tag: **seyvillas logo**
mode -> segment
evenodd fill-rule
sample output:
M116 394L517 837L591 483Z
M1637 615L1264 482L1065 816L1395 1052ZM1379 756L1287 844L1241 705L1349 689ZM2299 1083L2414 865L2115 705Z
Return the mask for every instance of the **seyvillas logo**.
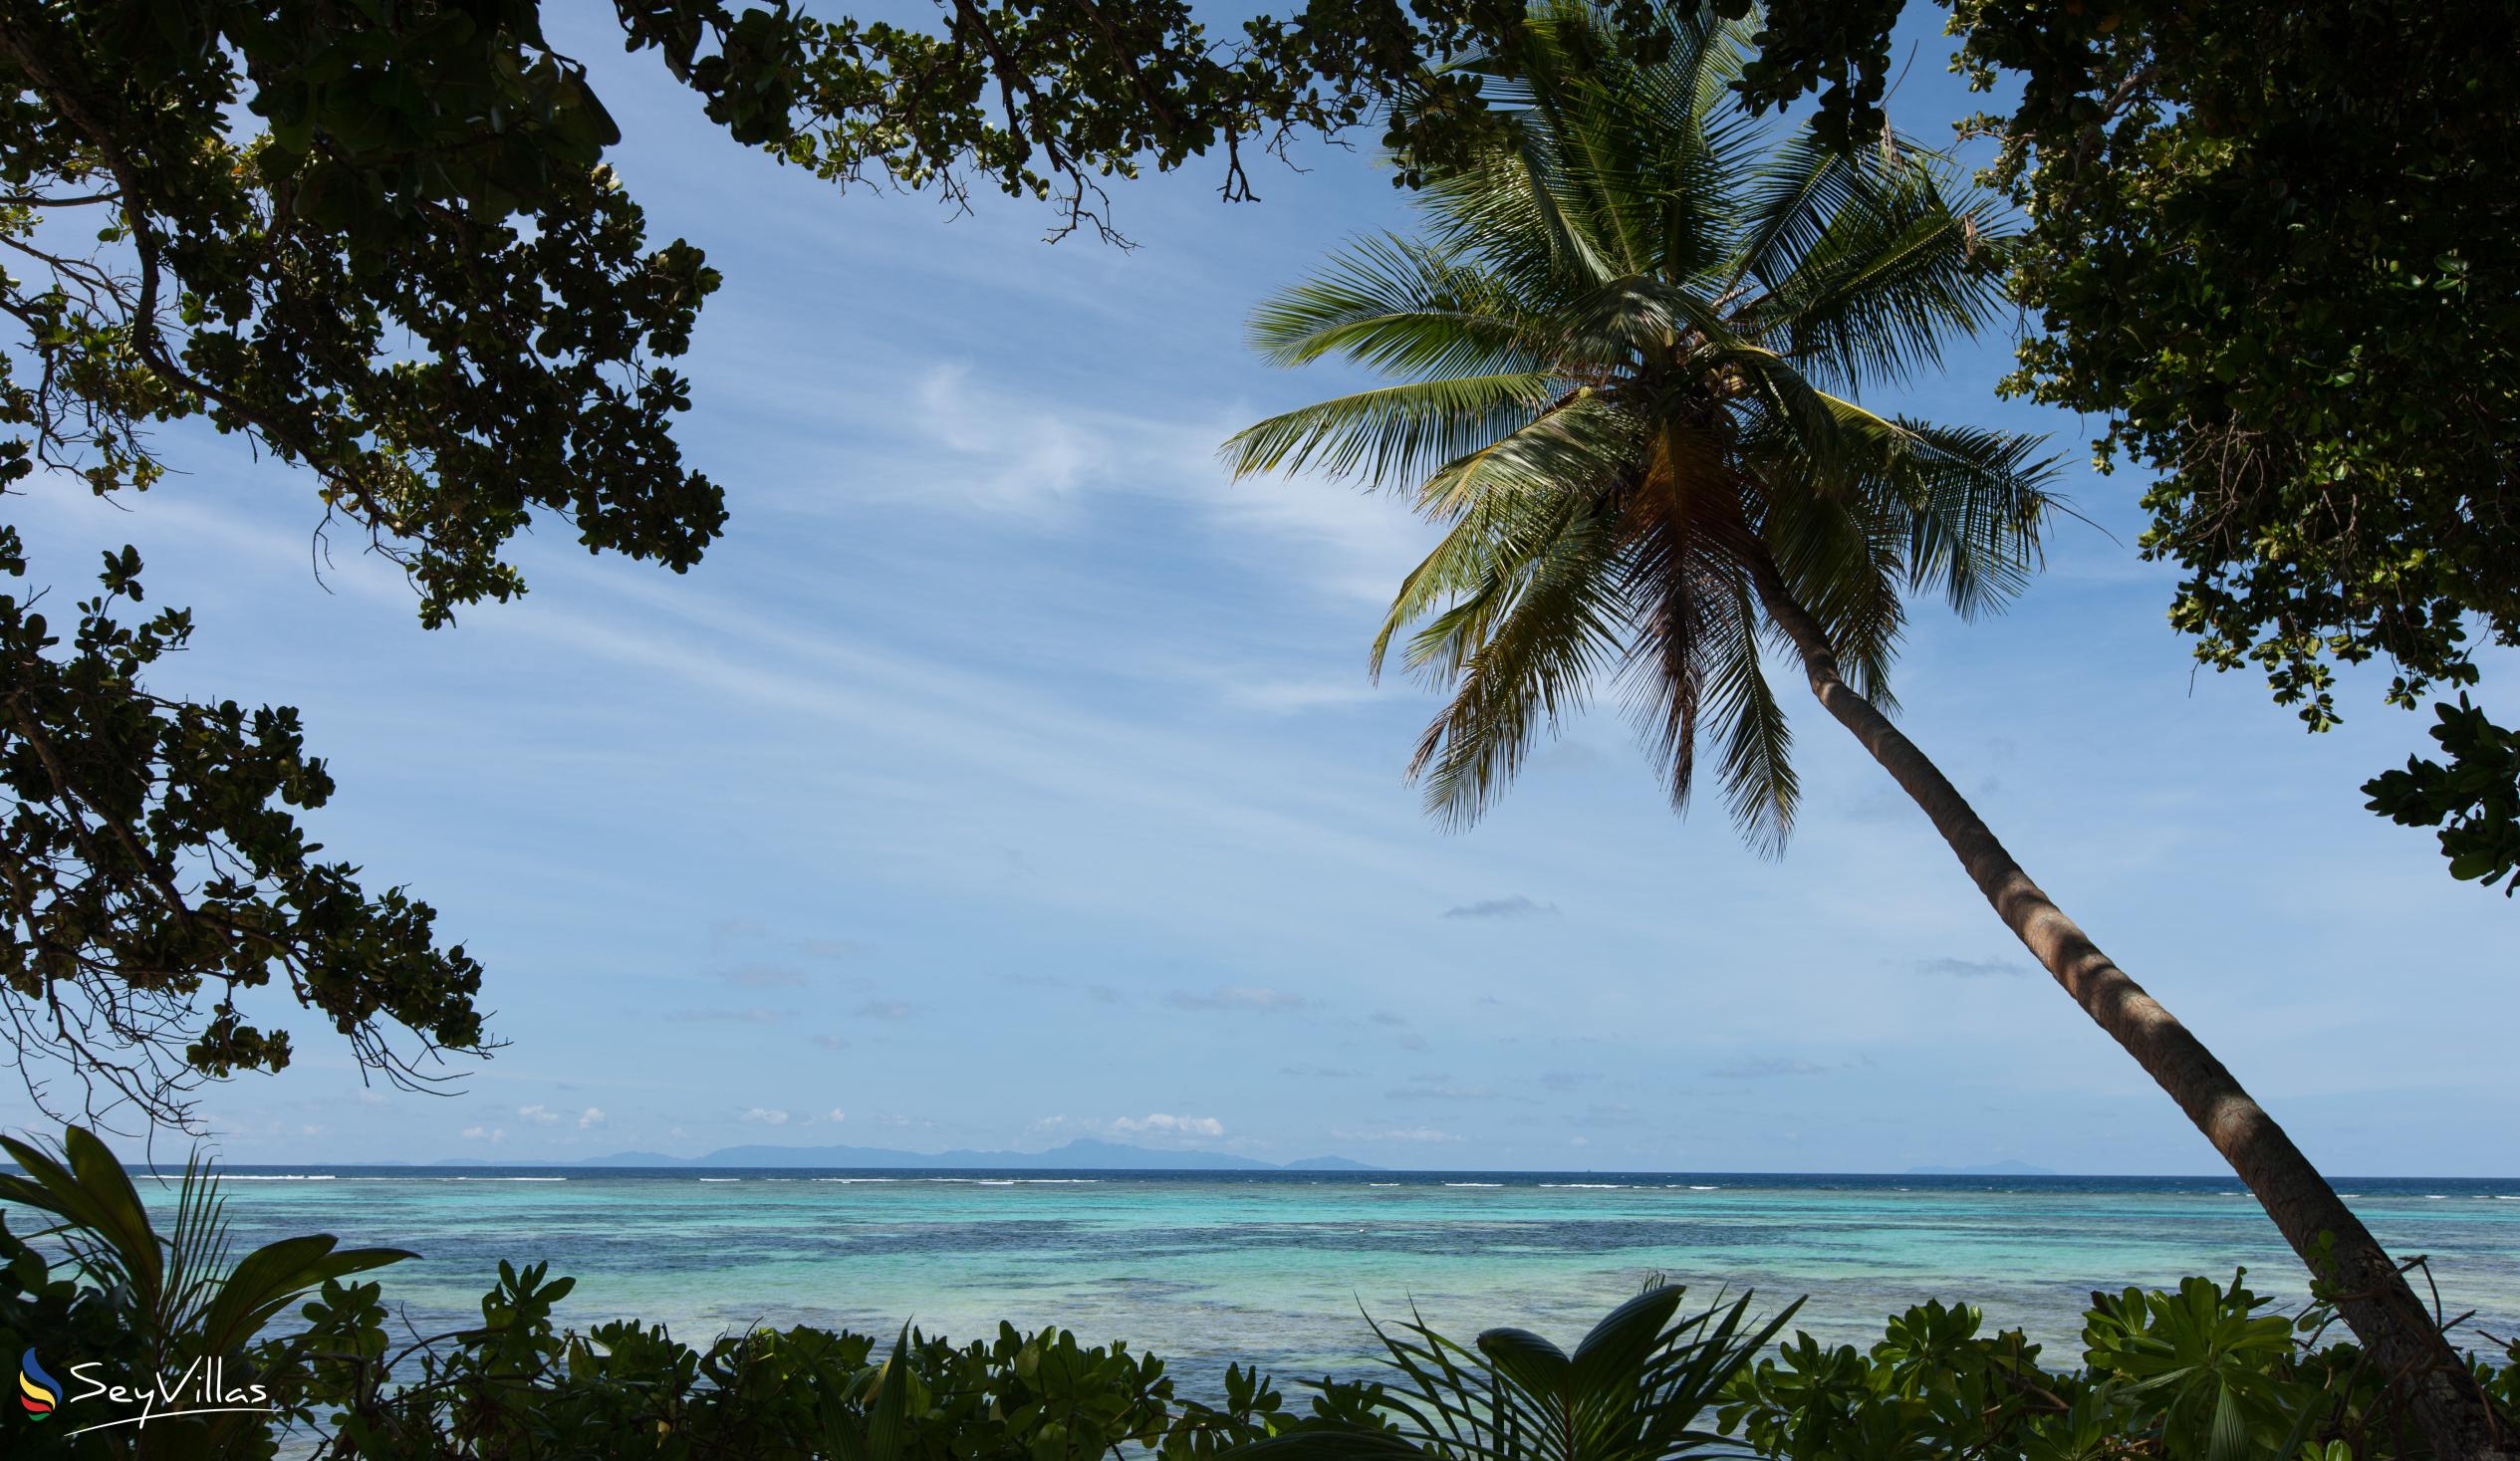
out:
M60 1385L42 1366L34 1349L30 1347L22 1355L20 1380L21 1404L35 1419L46 1419L59 1403Z
M101 1399L112 1406L138 1406L138 1413L98 1421L67 1431L67 1437L126 1425L143 1428L151 1421L196 1415L273 1410L266 1387L258 1383L233 1388L227 1383L224 1358L196 1359L178 1374L157 1373L148 1384L111 1383L93 1373L103 1368L103 1360L69 1365L69 1375L81 1388L65 1397L62 1384L44 1369L31 1347L22 1356L20 1380L21 1403L34 1419L46 1419L63 1405Z

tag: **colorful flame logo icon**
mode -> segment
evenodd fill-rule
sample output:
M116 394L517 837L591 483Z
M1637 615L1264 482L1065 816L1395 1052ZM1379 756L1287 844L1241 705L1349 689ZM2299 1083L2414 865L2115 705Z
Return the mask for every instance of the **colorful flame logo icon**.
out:
M52 1413L59 1399L59 1383L42 1367L34 1349L30 1347L24 1353L21 1363L20 1388L23 1408L40 1420Z

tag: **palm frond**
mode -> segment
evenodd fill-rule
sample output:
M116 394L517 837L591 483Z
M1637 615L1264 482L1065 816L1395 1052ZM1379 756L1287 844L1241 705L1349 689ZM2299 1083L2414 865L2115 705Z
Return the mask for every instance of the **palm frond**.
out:
M1634 468L1632 430L1618 407L1589 391L1579 391L1501 440L1449 463L1420 486L1416 506L1423 517L1452 525L1433 550L1405 577L1372 645L1369 671L1379 679L1391 640L1402 628L1455 607L1442 635L1422 635L1409 660L1412 669L1433 666L1438 677L1456 675L1525 569Z
M1758 613L1747 581L1735 578L1730 611L1719 617L1722 633L1709 643L1705 694L1722 739L1719 772L1733 824L1762 855L1781 856L1792 833L1799 806L1799 780L1791 761L1792 736L1789 722L1763 671Z
M1992 200L1965 189L1956 201L1947 195L1941 168L1919 153L1880 165L1832 198L1833 210L1812 219L1818 231L1763 297L1745 306L1735 322L1743 332L1769 341L1814 376L1852 386L1904 379L1916 369L1939 365L1944 341L1979 330L2001 297Z
M1944 426L1901 418L1906 444L1884 472L1886 484L1898 493L1906 510L1909 534L1903 557L1911 591L1941 594L1954 611L1967 619L1997 608L2024 589L2044 560L2042 534L2047 517L2062 505L2050 489L2060 467L2060 458L2043 454L2043 438L1978 428Z
M1444 465L1426 478L1415 495L1416 510L1431 521L1456 521L1470 512L1475 504L1492 495L1526 496L1533 493L1590 496L1609 490L1636 467L1636 422L1622 402L1588 386L1575 388L1505 436Z
M66 1129L57 1154L15 1138L0 1136L0 1145L25 1175L0 1173L0 1199L60 1220L42 1235L59 1239L86 1280L117 1296L154 1354L226 1355L238 1352L283 1307L322 1283L413 1257L397 1249L343 1250L329 1234L286 1238L256 1249L227 1268L227 1230L215 1175L206 1161L188 1159L168 1231L158 1232L121 1160L93 1133L76 1125Z
M1223 449L1231 472L1238 477L1274 471L1318 470L1332 477L1366 476L1379 482L1415 477L1499 440L1546 408L1560 383L1546 372L1520 371L1495 374L1452 376L1382 387L1332 399L1267 418L1230 438Z
M2059 459L2043 453L2044 438L1981 428L1943 426L1906 417L1884 417L1840 397L1814 390L1812 413L1797 416L1792 477L1781 479L1793 489L1823 488L1841 504L1859 504L1872 522L1884 578L1914 593L1939 593L1964 619L1996 608L2025 587L2042 560L2041 537L2046 519L2060 505L2049 489L2057 474Z
M1741 194L1738 246L1721 291L1726 296L1748 283L1772 293L1827 234L1829 221L1851 205L1864 186L1863 158L1823 141L1812 128L1802 126L1757 165Z
M1686 808L1701 749L1714 750L1731 818L1762 852L1781 850L1799 809L1789 724L1761 659L1773 630L1744 573L1771 563L1826 635L1848 683L1886 709L1909 594L1934 593L1965 616L2002 603L2035 570L2053 470L2034 439L1888 417L1858 404L1860 389L1937 362L1946 339L1978 329L1994 304L1998 214L1993 201L1955 181L1948 159L1892 139L1876 151L1836 152L1809 131L1758 124L1731 94L1749 25L1674 6L1670 54L1646 61L1593 0L1539 0L1515 46L1461 61L1502 122L1494 143L1426 168L1423 242L1389 238L1351 245L1318 280L1274 298L1253 321L1255 343L1282 365L1336 356L1408 379L1261 421L1227 445L1237 474L1307 467L1414 489L1414 508L1445 535L1401 583L1369 656L1376 675L1403 633L1405 665L1449 693L1409 763L1434 815L1456 824L1477 817L1523 765L1536 739L1617 679L1676 808Z
M1436 681L1446 681L1484 636L1486 619L1507 604L1517 565L1538 553L1537 545L1558 536L1585 507L1579 499L1548 493L1518 495L1492 491L1481 496L1473 510L1460 518L1404 579L1372 643L1368 672L1379 681L1392 640L1404 630L1429 618L1446 617L1447 631L1439 636L1423 632L1413 637L1403 660L1412 671L1432 667Z
M1248 333L1255 349L1274 365L1293 366L1334 355L1387 373L1421 377L1491 373L1531 368L1537 361L1532 322L1521 317L1512 293L1494 275L1452 252L1388 235L1359 239L1333 255L1321 275L1264 301L1252 314Z
M1409 657L1413 666L1435 665L1453 684L1452 699L1422 735L1407 772L1424 779L1427 809L1449 824L1464 825L1476 819L1519 770L1537 733L1580 708L1594 679L1620 660L1629 621L1617 589L1615 532L1598 505L1576 499L1578 506L1546 540L1498 557L1487 579L1411 640Z
M1483 98L1515 125L1519 142L1513 158L1533 206L1544 211L1566 261L1581 264L1576 278L1598 282L1622 274L1654 274L1671 281L1694 280L1729 251L1730 213L1727 204L1755 121L1731 102L1729 84L1738 76L1750 21L1722 19L1703 7L1661 7L1656 16L1670 47L1651 65L1639 65L1587 4L1559 1L1539 7L1508 64L1483 64ZM1460 232L1485 246L1497 219L1482 216ZM1479 189L1497 189L1499 180L1466 168L1461 177Z
M1701 1424L1725 1391L1790 1321L1799 1303L1762 1324L1749 1319L1751 1295L1679 1316L1685 1290L1656 1284L1607 1317L1570 1354L1536 1334L1520 1329L1490 1329L1466 1346L1440 1334L1415 1315L1399 1324L1372 1323L1391 1376L1378 1390L1379 1426L1346 1419L1303 1423L1224 1454L1222 1461L1676 1461L1696 1455L1747 1457L1747 1445Z
M1745 344L1708 302L1694 293L1646 273L1628 273L1572 295L1559 307L1562 348L1573 359L1598 369L1612 364L1672 355L1682 341L1694 341L1700 350L1725 350Z

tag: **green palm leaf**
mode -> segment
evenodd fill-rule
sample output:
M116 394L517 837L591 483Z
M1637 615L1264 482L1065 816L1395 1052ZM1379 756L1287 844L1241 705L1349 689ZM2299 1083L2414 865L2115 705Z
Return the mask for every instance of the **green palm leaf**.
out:
M1463 1346L1413 1317L1406 1323L1373 1326L1391 1375L1379 1389L1382 1429L1344 1421L1310 1422L1226 1453L1227 1461L1673 1461L1693 1455L1747 1456L1745 1444L1701 1424L1722 1393L1784 1327L1799 1305L1758 1326L1748 1322L1749 1296L1682 1317L1678 1312L1686 1291L1656 1284L1606 1317L1570 1354L1536 1334L1518 1329L1491 1329Z
M1358 392L1270 417L1237 434L1226 444L1229 460L1236 474L1313 468L1335 477L1363 474L1379 481L1413 476L1478 449L1511 432L1555 392L1556 380L1541 371L1443 377Z
M286 1238L256 1249L225 1268L228 1236L214 1172L198 1158L187 1162L167 1231L158 1232L121 1160L95 1134L75 1125L65 1130L59 1156L16 1138L0 1137L0 1145L26 1175L0 1174L0 1199L59 1219L45 1235L58 1238L88 1280L120 1296L156 1356L204 1357L237 1354L287 1304L328 1282L416 1256L393 1249L343 1250L329 1234Z
M1335 354L1380 370L1435 376L1529 368L1538 357L1529 334L1537 325L1516 315L1517 301L1499 280L1449 252L1388 235L1358 240L1336 255L1320 277L1271 299L1253 314L1248 331L1254 347L1275 365L1298 365Z
M1344 359L1393 382L1268 418L1227 443L1235 473L1306 469L1403 489L1445 536L1401 583L1370 654L1378 675L1391 647L1448 696L1409 763L1435 816L1457 823L1477 818L1526 763L1533 745L1615 681L1676 807L1684 809L1707 747L1734 823L1762 852L1781 852L1799 809L1790 728L1761 660L1775 633L1752 582L1770 570L1821 628L1848 683L1885 709L1909 596L1932 593L1966 615L1999 607L2036 569L2053 468L2032 438L1886 417L1857 403L1857 389L1937 362L1946 340L1979 328L1994 306L1995 206L1954 179L1947 159L1896 141L1851 154L1742 113L1729 90L1749 27L1692 7L1669 12L1677 44L1642 62L1599 9L1575 0L1545 0L1511 50L1462 60L1500 123L1493 144L1425 169L1420 238L1360 241L1254 315L1254 341L1280 365Z

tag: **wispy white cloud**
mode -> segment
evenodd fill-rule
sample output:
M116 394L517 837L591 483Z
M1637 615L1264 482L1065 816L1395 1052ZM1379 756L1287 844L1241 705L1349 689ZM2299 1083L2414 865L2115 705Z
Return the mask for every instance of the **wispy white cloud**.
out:
M1372 701L1385 692L1361 673L1352 677L1305 680L1229 680L1220 691L1224 702L1232 706L1275 716Z
M1467 1101L1492 1100L1500 1097L1501 1092L1487 1086L1443 1082L1409 1085L1386 1091L1386 1099L1406 1101L1412 1100Z
M803 971L789 967L760 963L749 963L717 972L716 977L731 987L743 989L801 988L809 982Z
M790 1018L793 1012L775 1010L763 1007L742 1008L691 1008L674 1011L663 1017L668 1021L678 1023L728 1023L775 1024Z
M1398 1142L1420 1144L1437 1144L1458 1143L1466 1139L1458 1133L1432 1127L1400 1127L1337 1128L1328 1133L1336 1140L1370 1142Z
M902 502L984 511L1001 518L1009 511L1045 517L1068 505L1086 486L1107 483L1127 454L1111 452L1111 433L1094 431L1069 414L977 384L967 364L935 365L913 383L901 420L919 430L944 458L915 461L913 478L896 482L892 489Z
M1768 1080L1783 1077L1811 1076L1826 1073L1830 1067L1799 1058L1759 1058L1740 1061L1713 1070L1710 1074L1720 1079L1740 1081Z
M1224 986L1205 991L1176 990L1166 996L1166 1002L1174 1007L1187 1010L1216 1011L1291 1012L1306 1008L1308 1001L1302 994L1270 987L1250 986Z
M877 490L894 507L984 515L1001 528L1011 519L1043 526L1067 521L1099 497L1125 510L1132 501L1157 500L1188 509L1203 525L1213 551L1296 572L1338 598L1382 604L1434 538L1396 499L1369 494L1352 484L1307 476L1230 481L1216 453L1222 441L1260 414L1254 407L1216 405L1148 416L1115 410L1088 391L1057 393L956 362L932 365L903 387L895 409L868 417L865 425L891 438Z
M2026 959L1979 959L1950 956L1919 959L1915 965L1917 972L1960 978L2017 977L2032 972L2034 966Z
M1447 908L1442 915L1449 919L1516 919L1543 916L1557 916L1560 911L1555 903L1543 903L1521 894L1472 901Z
M1179 1136L1202 1139L1222 1138L1226 1129L1218 1118L1210 1116L1183 1116L1165 1113L1151 1113L1141 1117L1120 1117L1110 1123L1113 1130L1132 1134L1142 1133Z

